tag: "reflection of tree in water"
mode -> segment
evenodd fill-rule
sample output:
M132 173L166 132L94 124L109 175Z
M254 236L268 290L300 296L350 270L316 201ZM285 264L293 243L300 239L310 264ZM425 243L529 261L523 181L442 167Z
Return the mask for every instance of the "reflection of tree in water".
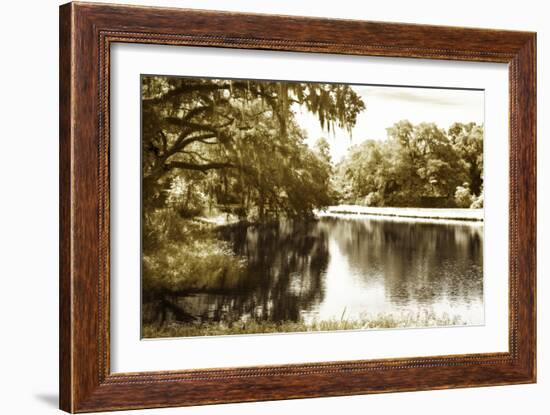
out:
M383 286L383 295L394 311L415 311L448 301L451 307L478 304L483 300L483 227L475 225L428 223L385 220L366 218L357 219L324 217L317 221L306 222L288 221L270 225L235 225L221 228L219 238L228 241L236 255L247 259L247 265L241 276L227 284L222 281L210 286L168 294L151 305L144 304L145 321L160 323L174 321L184 322L221 321L229 323L247 319L270 321L299 321L303 312L314 312L326 299L326 272L337 273L331 277L337 280L342 272L351 272L350 277L357 281L354 289L366 294ZM336 268L329 268L329 248L341 251L333 258L344 257L346 262ZM343 307L347 299L342 298Z
M279 224L251 226L241 225L228 226L220 230L220 237L230 242L237 255L247 258L248 266L241 279L234 287L221 289L213 288L166 298L154 311L153 320L163 321L167 318L185 322L197 320L204 321L236 321L244 317L256 320L281 321L299 321L301 310L308 309L321 302L324 296L324 288L322 274L326 269L329 257L327 232L315 222L284 221Z
M396 304L405 305L415 302L422 304L430 304L434 299L447 298L452 302L463 303L482 299L483 287L482 269L483 265L483 235L481 226L411 222L402 222L387 220L364 220L325 218L321 224L337 243L340 250L346 257L355 275L359 276L366 286L378 279L383 285L387 296Z

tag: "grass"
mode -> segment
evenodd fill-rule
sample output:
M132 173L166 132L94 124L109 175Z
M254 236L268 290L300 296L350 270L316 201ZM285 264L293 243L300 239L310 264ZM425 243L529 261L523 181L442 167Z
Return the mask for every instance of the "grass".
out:
M226 323L222 322L191 323L187 324L172 323L161 326L148 324L143 326L143 338L181 337L251 334L286 333L295 332L313 332L347 330L360 330L402 328L435 327L465 325L459 316L452 317L447 314L437 315L432 312L420 312L418 313L386 314L380 314L374 317L351 320L338 319L315 321L309 324L303 321L299 322L285 321L281 322L255 321Z
M229 243L217 239L215 233L216 225L194 221L183 218L168 210L159 210L150 214L146 218L144 226L144 245L142 261L142 288L145 295L153 296L158 293L184 292L188 290L214 289L229 288L238 282L246 267L246 260L235 255L232 250Z

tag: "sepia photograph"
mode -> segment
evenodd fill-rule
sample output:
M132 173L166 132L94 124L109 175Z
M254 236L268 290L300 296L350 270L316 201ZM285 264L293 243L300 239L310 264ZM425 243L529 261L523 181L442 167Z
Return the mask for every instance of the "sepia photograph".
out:
M423 86L325 83L305 81L208 78L142 74L141 81L141 338L156 338L356 330L402 329L483 325L485 321L483 279L484 184L483 179L484 89Z
M6 310L19 313L6 321L15 349L5 354L14 362L11 378L24 380L9 407L79 413L138 410L224 411L278 414L283 406L293 413L323 412L363 410L449 415L482 405L484 412L519 412L527 400L540 404L540 319L537 282L545 215L537 215L537 186L546 180L537 173L546 140L537 140L541 36L550 26L524 19L542 8L516 7L515 13L481 4L449 10L401 1L400 11L331 3L333 11L316 4L276 10L261 2L257 9L231 4L227 10L185 3L186 7L148 4L67 3L49 12L27 13L52 43L22 53L32 42L15 42L17 65L4 65L24 74L20 81L6 75L15 96L5 100L23 116L7 123L7 164L6 219L9 248L21 242L21 255L8 256L7 280L23 285L9 291ZM42 89L52 92L38 106L36 125L59 136L57 143L35 134L21 140L21 126L29 124L29 98ZM32 357L33 384L21 370L18 350ZM19 294L32 282L33 308L22 307ZM417 407L395 393L420 391ZM31 169L22 168L20 154L31 155ZM48 62L48 56L58 60L37 70L36 62ZM49 262L55 275L43 275ZM439 391L429 403L429 390ZM21 89L32 84L32 95Z

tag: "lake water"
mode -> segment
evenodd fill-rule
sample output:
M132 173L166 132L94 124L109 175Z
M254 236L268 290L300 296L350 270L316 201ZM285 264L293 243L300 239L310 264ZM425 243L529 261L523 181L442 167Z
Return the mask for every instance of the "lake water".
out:
M289 221L269 226L232 226L223 228L219 237L230 242L235 253L246 258L248 264L241 281L230 288L181 296L175 299L179 306L200 321L233 321L253 319L272 321L311 321L353 319L361 319L382 315L402 316L407 314L426 313L460 319L460 324L483 325L483 222L447 222L389 219L356 215L336 216L323 216L319 220L306 223Z

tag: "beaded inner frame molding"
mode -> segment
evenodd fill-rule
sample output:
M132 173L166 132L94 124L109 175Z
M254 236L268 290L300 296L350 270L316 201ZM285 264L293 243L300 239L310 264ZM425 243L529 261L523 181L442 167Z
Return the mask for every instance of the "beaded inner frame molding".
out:
M70 3L60 7L60 408L69 412L82 412L328 396L526 383L536 381L536 33L282 16L98 4ZM356 55L507 63L509 67L510 176L509 201L509 352L410 358L295 364L274 366L133 373L110 373L109 311L109 91L110 45L114 43L131 43L274 50Z

